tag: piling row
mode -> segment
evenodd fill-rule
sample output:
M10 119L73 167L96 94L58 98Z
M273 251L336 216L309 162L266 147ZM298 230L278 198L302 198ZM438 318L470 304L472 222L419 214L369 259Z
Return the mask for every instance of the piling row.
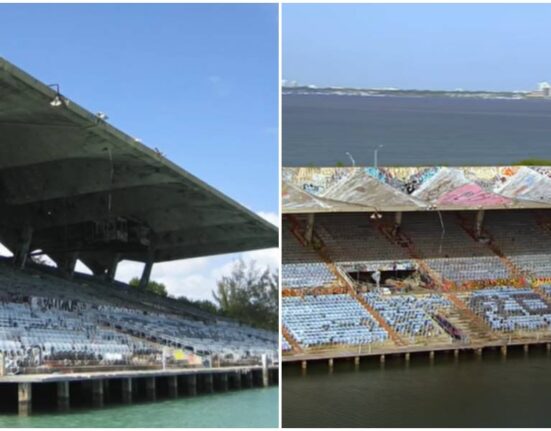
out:
M124 404L130 404L138 399L152 401L162 398L174 399L180 396L192 397L201 394L207 394L258 387L265 387L278 383L278 368L266 368L259 369L190 373L180 374L127 377L99 377L89 374L87 378L77 379L69 374L66 380L57 381L53 383L46 378L36 381L30 376L16 376L6 382L0 379L1 397L9 405L8 394L15 393L10 387L17 386L17 409L20 416L29 416L33 409L33 388L39 398L44 398L45 392L49 402L53 402L55 396L58 411L68 411L73 404L83 399L88 400L87 404L101 409L107 401L116 400ZM18 378L22 380L32 380L15 382Z

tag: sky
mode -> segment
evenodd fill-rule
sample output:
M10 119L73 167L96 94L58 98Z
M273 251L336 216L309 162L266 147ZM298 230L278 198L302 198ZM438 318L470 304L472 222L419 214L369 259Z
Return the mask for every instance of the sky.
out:
M0 55L46 84L58 83L63 94L90 111L107 113L111 124L153 148L158 148L167 158L272 222L278 224L278 13L276 5L211 5L191 4L139 5L47 5L31 4L11 5L1 4L0 9ZM259 266L277 267L279 256L277 248L252 252L186 260L155 265L151 279L165 283L172 295L211 299L211 292L220 276L227 273L238 258L255 259ZM116 278L124 282L141 273L142 264L125 262L119 265Z
M551 38L551 4L301 4L284 4L282 11L282 33L283 79L304 84L323 86L450 90L534 90L540 81L551 81L551 56L548 51Z

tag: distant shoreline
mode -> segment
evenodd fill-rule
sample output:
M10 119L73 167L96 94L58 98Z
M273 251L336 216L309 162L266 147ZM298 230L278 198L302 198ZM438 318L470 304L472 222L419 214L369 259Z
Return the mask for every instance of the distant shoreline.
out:
M375 97L423 97L446 98L470 98L500 100L500 99L511 100L551 100L550 98L531 96L531 93L526 91L505 91L501 92L485 91L477 91L413 90L393 89L347 88L325 87L298 86L288 87L283 86L282 91L282 95L323 95L346 96Z

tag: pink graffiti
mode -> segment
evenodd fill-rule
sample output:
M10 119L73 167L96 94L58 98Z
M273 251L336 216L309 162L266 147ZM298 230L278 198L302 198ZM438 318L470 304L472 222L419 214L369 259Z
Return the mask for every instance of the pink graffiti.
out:
M485 205L502 205L511 202L510 199L491 193L484 191L479 185L470 183L472 184L467 184L445 194L438 199L437 203L441 205L472 205L476 204Z

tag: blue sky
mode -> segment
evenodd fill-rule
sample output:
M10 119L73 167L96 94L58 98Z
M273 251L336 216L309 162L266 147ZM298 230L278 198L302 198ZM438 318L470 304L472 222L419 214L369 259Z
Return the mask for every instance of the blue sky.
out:
M388 87L430 89L450 89L527 90L534 89L539 81L551 80L551 56L548 51L551 38L551 4L358 4L338 5L324 4L292 5L283 5L282 19L283 35L283 78L304 84L369 87Z
M0 55L45 83L59 83L63 94L93 112L106 112L110 123L152 147L157 147L171 160L253 210L275 222L278 209L278 23L277 5L38 5L5 5L0 5ZM194 297L210 297L209 289L221 272L226 271L237 256L230 255L207 259L203 258L161 265L153 272L153 278L167 283L171 292ZM275 249L243 255L258 260L260 264L276 264ZM117 277L126 281L140 266L129 264L120 268Z

